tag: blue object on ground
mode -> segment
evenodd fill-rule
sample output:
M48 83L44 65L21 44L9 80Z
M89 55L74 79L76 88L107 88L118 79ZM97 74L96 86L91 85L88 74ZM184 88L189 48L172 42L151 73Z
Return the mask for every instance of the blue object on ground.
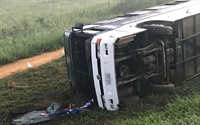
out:
M75 108L71 108L73 109L67 110L65 109L61 111L55 113L51 113L50 112L49 117L62 117L60 116L65 115L74 116L77 112L78 114L78 110Z
M75 108L71 108L73 109L69 110L69 115L72 116L73 116L79 111Z

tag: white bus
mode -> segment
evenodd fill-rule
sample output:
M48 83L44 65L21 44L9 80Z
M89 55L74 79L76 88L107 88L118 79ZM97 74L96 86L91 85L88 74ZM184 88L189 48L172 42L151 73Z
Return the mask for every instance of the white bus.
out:
M93 23L85 26L81 23L76 23L72 29L64 31L64 44L69 83L78 93L84 93L89 97L94 98L99 107L112 111L118 110L120 100L127 96L136 94L140 96L144 96L150 92L170 92L174 90L176 84L183 82L197 76L200 72L200 0L177 0L157 6L126 14L113 18Z

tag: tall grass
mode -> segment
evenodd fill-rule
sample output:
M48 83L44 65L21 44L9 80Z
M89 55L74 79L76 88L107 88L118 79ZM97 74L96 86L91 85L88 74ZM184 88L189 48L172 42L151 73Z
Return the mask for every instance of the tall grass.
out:
M103 19L116 16L126 12L129 12L151 6L165 2L170 0L114 0L102 0L100 1L92 0L32 0L0 0L0 61L0 65L6 64L22 58L30 57L43 52L50 51L54 50L62 46L62 37L63 31L72 27L75 22L82 22L85 24L87 24Z

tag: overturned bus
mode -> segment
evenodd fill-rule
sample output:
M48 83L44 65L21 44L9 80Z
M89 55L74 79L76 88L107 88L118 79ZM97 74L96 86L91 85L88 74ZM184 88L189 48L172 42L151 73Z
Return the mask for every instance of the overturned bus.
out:
M66 55L65 56L67 67L69 83L78 93L84 93L95 99L99 107L111 111L118 110L120 99L124 98L124 96L132 94L141 94L149 91L158 92L169 92L173 91L176 84L190 79L200 74L200 0L177 0L157 6L126 14L113 18L93 23L85 26L81 23L76 23L72 29L64 31L64 46Z

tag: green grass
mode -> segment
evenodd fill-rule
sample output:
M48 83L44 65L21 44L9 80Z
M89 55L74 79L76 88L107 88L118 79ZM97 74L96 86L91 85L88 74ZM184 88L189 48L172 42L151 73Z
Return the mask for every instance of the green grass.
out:
M136 10L156 5L170 0L113 0L102 0L98 1L94 0L34 0L0 0L0 45L0 65L6 64L15 61L19 59L28 57L33 56L39 54L43 52L50 51L54 50L62 46L62 39L63 31L72 27L75 22L83 22L84 24L88 24L99 20L108 18Z
M131 104L116 112L109 112L96 108L92 111L81 114L78 114L74 117L64 117L56 119L44 124L45 125L53 125L57 124L62 125L70 124L75 125L94 125L108 124L125 125L200 125L200 79L196 78L191 81L178 85L173 93L167 94L152 95L144 99L141 99L137 102ZM45 104L41 102L43 102L61 95L61 99L63 103L63 107L67 107L67 104L73 100L78 100L70 93L69 88L65 64L63 58L58 60L40 67L31 69L11 76L0 80L0 124L10 124L6 120L9 110L14 111L24 111L42 107L35 104ZM16 82L17 86L16 88L8 89L7 84L11 81Z
M200 123L200 94L199 92L185 97L183 97L181 98L177 92L176 99L172 100L174 101L166 104L168 105L162 107L162 106L156 107L158 108L153 107L147 111L140 113L141 114L133 118L120 118L111 122L112 124L119 125L123 124L124 125L143 125L141 124L150 125L199 125ZM157 101L156 98L152 98L152 97L153 96L149 97L153 99L153 101ZM161 97L163 96L159 97L157 98L163 98ZM147 105L149 104L144 104Z

